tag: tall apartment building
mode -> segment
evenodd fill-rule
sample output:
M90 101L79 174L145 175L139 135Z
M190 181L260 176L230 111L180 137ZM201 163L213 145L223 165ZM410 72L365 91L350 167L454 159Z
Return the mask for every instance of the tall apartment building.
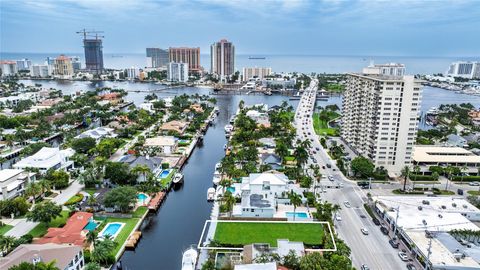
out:
M147 67L156 68L165 68L167 65L169 61L169 55L168 51L160 48L146 48Z
M55 59L54 64L53 74L56 78L65 79L69 79L73 76L74 72L71 59L65 55L61 55Z
M459 77L471 79L480 78L480 62L476 62L458 61L459 62L454 62L450 65L448 70L447 71L447 76L455 77Z
M133 80L139 77L140 73L140 69L132 66L132 67L126 69L126 75L127 79L132 80Z
M17 62L15 61L0 61L0 66L1 76L3 77L16 75L18 71L17 66Z
M226 39L223 39L218 42L213 43L211 46L211 73L219 76L220 80L224 80L231 75L234 74L235 62L235 48L232 42L227 41Z
M272 69L271 68L259 67L244 67L242 71L242 75L243 81L247 81L251 79L256 78L261 80L272 73Z
M347 75L347 82L343 100L341 137L361 155L372 160L376 167L383 167L393 174L400 175L403 166L410 166L412 162L412 151L416 139L421 100L421 83L410 75L405 75L405 66L397 64L368 66L361 74L352 73ZM388 74L403 74L401 75L384 75L382 70L389 70Z
M35 64L31 66L30 72L31 76L36 77L40 77L44 78L45 77L49 77L51 74L51 69L49 65L39 65Z
M170 47L168 52L169 54L169 62L182 63L187 63L189 68L190 73L191 72L200 72L201 70L200 59L200 48L176 47L178 48Z
M188 80L188 72L189 68L188 67L188 63L180 63L170 62L167 67L167 79L168 81L177 82L181 82L186 83Z
M16 60L17 66L17 68L19 71L24 70L30 70L30 68L32 65L32 64L31 60L27 59L23 59L19 60Z
M80 57L76 56L72 56L74 57L70 57L72 64L73 69L74 71L78 71L81 70L81 64Z
M103 57L103 49L102 40L99 38L90 39L86 38L83 41L84 45L85 61L85 68L88 70L98 74L102 73L104 68Z

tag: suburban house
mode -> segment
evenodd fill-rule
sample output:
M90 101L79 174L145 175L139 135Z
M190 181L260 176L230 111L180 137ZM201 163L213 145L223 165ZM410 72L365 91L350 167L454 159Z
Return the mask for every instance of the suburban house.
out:
M480 110L472 110L468 112L468 115L472 121L472 123L476 126L480 126Z
M270 127L270 123L268 114L266 113L260 112L256 110L249 110L248 112L247 110L246 116L247 116L252 119L256 122L258 127L262 127L260 126L266 127Z
M254 173L242 178L242 182L238 184L234 184L235 188L240 190L241 194L241 203L238 205L234 205L232 216L269 218L273 217L276 211L277 202L277 198L289 190L288 186L289 180L285 174L281 173L274 173L268 172L266 173Z
M83 251L80 246L65 245L49 243L47 244L21 244L6 256L0 259L0 269L9 269L24 262L33 263L33 264L43 262L47 264L55 260L55 265L58 269L67 270L79 270L84 269L85 264Z
M67 244L79 246L83 246L88 231L85 228L89 222L93 221L93 214L86 212L75 212L67 221L63 228L48 228L48 233L41 238L34 241L35 244L44 244L48 243L63 244Z
M264 153L260 155L260 164L263 165L269 165L273 170L277 170L282 168L282 161L281 157L275 154L271 153Z
M102 101L107 101L108 103L112 105L116 105L123 102L123 99L122 99L120 94L115 92L113 93L109 93L99 96L98 99Z
M467 147L468 145L467 140L464 138L458 135L454 134L451 134L447 136L447 141L445 144L446 146L463 147Z
M114 133L114 129L113 128L103 127L99 127L92 129L84 131L84 132L74 138L91 138L95 139L98 143L101 139L106 138L114 138L118 135Z
M14 198L23 194L26 186L30 182L35 182L35 173L26 172L20 169L4 169L0 171L0 200L5 200Z
M151 171L154 175L156 175L161 172L162 168L162 159L159 157L151 157L147 155L145 156L126 155L121 158L120 158L119 162L125 163L128 164L129 168L131 169L139 165L147 166ZM139 175L137 180L138 182L142 182L145 180L143 176Z
M296 256L301 257L305 256L305 248L303 242L294 242L287 239L277 239L277 247L271 247L270 244L262 243L256 243L243 246L243 263L250 264L254 262L256 258L264 254L275 253L282 257L287 255L291 250L295 252Z
M195 111L197 113L203 113L204 111L201 105L199 104L193 104L191 105L190 106L190 110Z
M175 152L176 152L178 146L178 142L175 137L171 136L157 136L159 137L149 138L145 139L144 147L149 148L153 150L155 150L159 152L156 154L160 154L169 155Z
M75 152L74 150L70 148L62 150L58 148L43 147L43 148L33 155L25 158L24 158L12 166L16 169L34 168L38 169L40 173L44 174L47 170L52 169L59 170L57 169L68 170L74 167L73 162L69 158L73 156Z
M260 141L259 142L266 148L274 149L276 147L276 143L274 139L275 138L262 138L258 140Z
M165 131L171 131L176 132L179 134L183 134L188 125L187 123L183 121L173 120L174 121L167 122L163 124L160 128L160 130Z

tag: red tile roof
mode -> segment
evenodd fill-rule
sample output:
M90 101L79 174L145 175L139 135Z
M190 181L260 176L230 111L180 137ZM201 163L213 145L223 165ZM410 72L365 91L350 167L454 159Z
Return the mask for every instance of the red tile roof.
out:
M35 241L36 244L54 243L59 244L66 244L83 245L86 235L86 230L83 230L93 216L93 213L81 212L77 212L70 217L67 221L66 225L62 228L49 228L47 234L43 237Z

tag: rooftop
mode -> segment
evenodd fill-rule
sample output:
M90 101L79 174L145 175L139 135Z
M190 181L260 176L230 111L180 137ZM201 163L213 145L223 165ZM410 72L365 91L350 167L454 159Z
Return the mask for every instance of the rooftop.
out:
M63 245L48 243L50 244L23 244L19 246L9 254L6 257L0 258L0 269L8 269L23 262L32 262L34 258L40 258L40 260L46 263L50 262L55 260L55 265L60 269L65 269L73 258L83 249L77 246Z
M83 245L86 233L83 233L85 227L93 216L93 213L83 212L75 212L67 221L66 225L61 228L49 228L47 234L41 238L35 241L35 243L40 244L50 243L63 244Z
M428 162L451 163L480 163L480 157L468 150L460 147L431 146L415 146L413 153L413 160L416 162Z
M151 138L147 138L145 141L144 145L147 146L171 146L175 145L176 142L175 137L171 136L159 136L157 137Z
M0 182L2 182L6 181L19 174L23 172L23 170L19 169L4 169L0 171Z
M40 168L50 168L58 164L65 162L66 157L70 157L74 154L74 150L70 149L61 150L58 148L43 147L43 148L33 155L25 158L13 165L16 168L23 168L27 167Z

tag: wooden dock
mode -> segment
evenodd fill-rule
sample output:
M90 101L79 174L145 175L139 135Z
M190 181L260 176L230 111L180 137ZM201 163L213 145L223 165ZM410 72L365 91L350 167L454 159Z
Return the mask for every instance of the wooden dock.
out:
M166 193L161 191L162 192L157 192L154 196L150 201L148 205L148 207L149 211L154 212L156 212L162 203L166 195Z
M127 240L125 246L126 249L135 249L136 246L140 239L142 234L141 231L136 231L132 233Z

